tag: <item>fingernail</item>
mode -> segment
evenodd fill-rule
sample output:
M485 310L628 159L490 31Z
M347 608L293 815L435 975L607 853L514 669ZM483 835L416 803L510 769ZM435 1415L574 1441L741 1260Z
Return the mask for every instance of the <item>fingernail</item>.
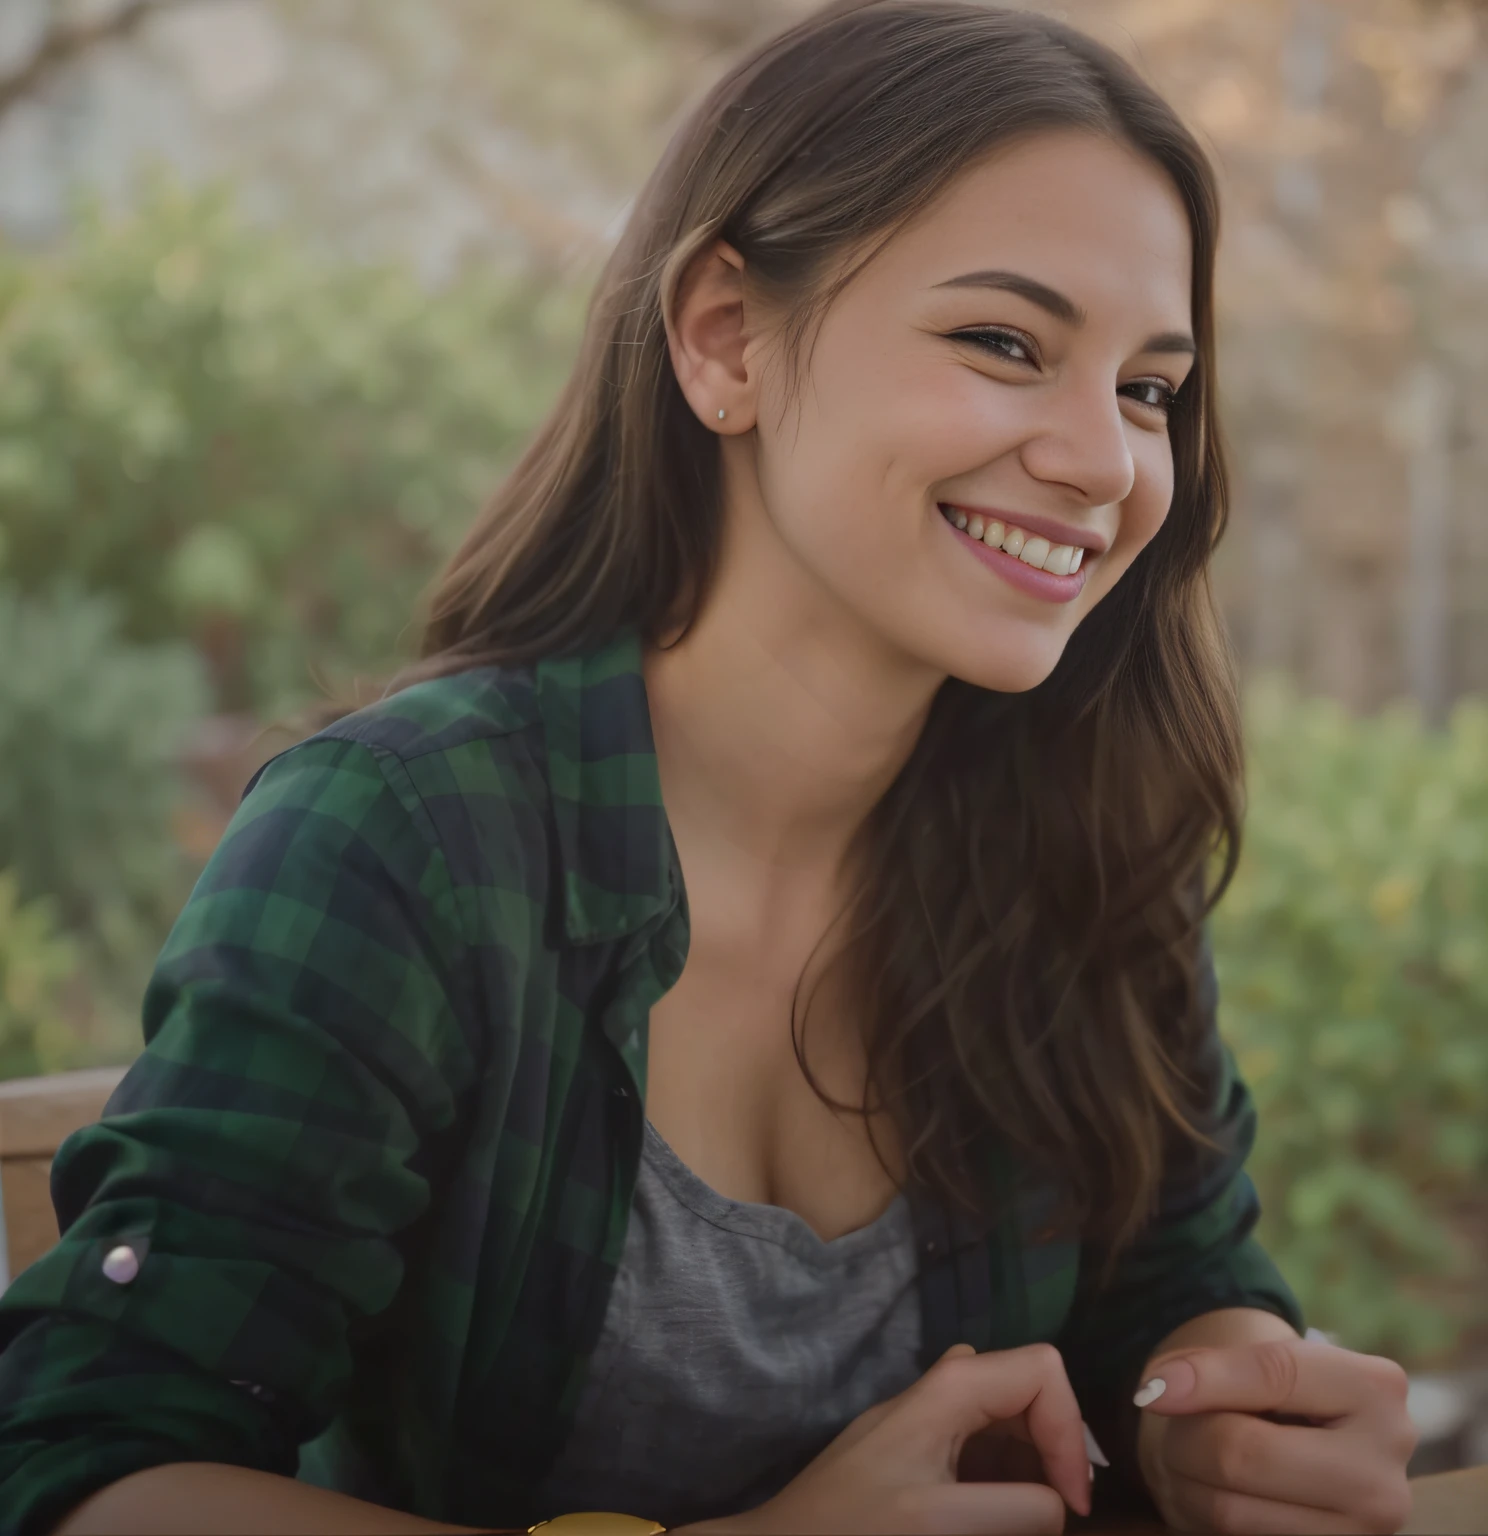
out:
M1088 1463L1088 1471L1089 1479L1092 1483L1095 1478L1095 1467L1093 1463Z
M1186 1359L1178 1358L1165 1362L1162 1376L1155 1376L1142 1385L1133 1400L1138 1407L1145 1408L1165 1395L1170 1404L1185 1400L1197 1387L1197 1373L1193 1364Z
M1092 1433L1088 1425L1082 1420L1082 1429L1088 1458L1093 1466L1109 1467L1110 1463Z

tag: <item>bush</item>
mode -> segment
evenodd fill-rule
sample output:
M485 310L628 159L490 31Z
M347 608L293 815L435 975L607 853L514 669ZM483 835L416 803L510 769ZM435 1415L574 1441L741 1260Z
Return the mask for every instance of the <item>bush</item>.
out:
M188 637L209 661L217 709L275 717L360 674L387 672L404 653L417 596L559 388L581 313L574 293L541 279L476 273L433 295L403 270L330 261L292 238L241 224L225 191L189 195L160 182L125 219L85 211L67 248L48 256L0 253L0 559L26 590L41 590L64 574L117 599L123 636L133 642Z
M46 897L57 922L77 939L91 992L134 1014L145 973L189 887L193 870L177 845L171 826L186 794L177 762L187 734L206 709L207 689L200 660L185 644L129 645L120 640L115 603L64 588L47 601L27 601L0 584L0 780L0 862L23 901Z
M159 180L125 217L83 209L72 240L53 253L0 249L0 755L0 867L74 939L93 1017L80 1025L83 1052L112 1057L136 1041L139 991L193 871L178 842L191 808L176 764L188 730L207 712L282 719L327 691L346 697L359 677L386 675L406 656L418 596L558 389L582 316L575 288L534 276L475 273L431 294L404 270L329 260L295 237L242 224L225 190L189 194Z
M1249 700L1250 802L1242 867L1213 920L1225 1026L1258 1102L1261 1130L1252 1165L1266 1208L1261 1232L1315 1322L1349 1345L1423 1363L1443 1355L1488 1314L1483 1253L1473 1245L1488 1203L1488 708L1463 704L1445 733L1430 733L1404 708L1362 720L1273 680L1251 689Z
M76 1055L75 1037L64 1015L63 986L75 973L77 962L76 947L57 931L49 903L21 903L18 882L12 872L0 872L0 1080L72 1066Z

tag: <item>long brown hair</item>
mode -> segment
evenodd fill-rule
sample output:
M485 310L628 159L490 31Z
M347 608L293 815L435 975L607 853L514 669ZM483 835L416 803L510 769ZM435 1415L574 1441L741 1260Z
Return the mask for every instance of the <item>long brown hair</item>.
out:
M1188 210L1193 238L1192 316L1199 356L1170 419L1176 485L1169 518L1112 592L1080 626L1051 677L1026 694L997 695L952 679L940 690L916 751L859 835L865 875L839 959L863 1008L870 1081L857 1112L893 1115L911 1177L974 1212L989 1206L978 1150L990 1134L1063 1190L1065 1215L1114 1254L1138 1231L1154 1205L1167 1145L1198 1138L1203 1085L1189 1068L1202 1010L1195 975L1208 860L1219 851L1222 889L1237 848L1240 757L1234 688L1208 585L1207 562L1225 521L1226 485L1214 415L1213 273L1218 211L1213 177L1200 148L1172 111L1121 59L1086 36L1041 16L951 0L863 0L831 6L775 38L723 77L676 135L641 195L597 286L577 364L553 411L433 591L419 675L585 651L631 625L651 644L690 619L705 595L720 543L719 445L686 405L670 366L663 317L690 259L723 237L744 257L746 281L786 310L797 346L841 285L843 258L860 263L974 162L1017 137L1069 126L1121 139L1167 172Z

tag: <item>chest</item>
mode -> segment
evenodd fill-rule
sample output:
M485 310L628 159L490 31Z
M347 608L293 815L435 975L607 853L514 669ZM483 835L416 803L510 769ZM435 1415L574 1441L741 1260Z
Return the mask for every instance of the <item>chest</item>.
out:
M868 1066L861 1020L850 1016L830 980L813 989L801 987L801 969L769 958L705 954L691 958L678 984L650 1010L646 1115L678 1155L707 1184L729 1199L780 1206L798 1213L825 1242L865 1226L883 1213L904 1180L899 1140L887 1115L866 1118L855 1112L863 1101ZM808 1079L807 1068L824 1094L844 1108L825 1102Z
M697 986L705 970L661 993L673 974L658 956L679 946L667 930L656 936L657 956L645 962L634 944L572 948L554 957L552 977L529 997L517 1042L482 1078L459 1158L448 1172L400 1299L412 1322L389 1329L386 1358L367 1352L346 1419L399 1502L431 1517L472 1524L523 1514L531 1485L561 1446L587 1379L629 1227L645 1119L650 1115L681 1158L724 1195L795 1209L824 1240L869 1225L893 1199L863 1138L853 1141L809 1092L782 1075L794 1060L778 1002L792 987ZM1068 1311L1075 1264L1022 1241L1027 1222L951 1252L935 1212L916 1202L923 1349L931 1359L960 1339L985 1350L1055 1337ZM862 1054L834 1056L814 1014L807 1030L808 1059L848 1097ZM310 1457L330 1486L355 1486L330 1448ZM738 1103L770 1104L771 1096L791 1098L779 1114L752 1124ZM498 996L502 980L494 950L484 989ZM726 1134L707 1124L708 1108L718 1108ZM647 1087L644 1104L624 1063ZM812 1161L826 1147L826 1178ZM754 996L758 1009L728 999Z

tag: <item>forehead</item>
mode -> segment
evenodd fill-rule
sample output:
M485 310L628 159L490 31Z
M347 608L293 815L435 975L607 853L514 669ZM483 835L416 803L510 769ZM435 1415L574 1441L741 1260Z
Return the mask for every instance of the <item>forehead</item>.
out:
M1102 311L1116 308L1140 323L1180 329L1189 323L1192 240L1189 220L1176 187L1159 166L1123 144L1083 132L1065 131L1040 135L1001 150L965 171L928 209L889 242L872 265L880 282L922 289L975 270L993 268L1026 274L1068 295L1098 320Z

